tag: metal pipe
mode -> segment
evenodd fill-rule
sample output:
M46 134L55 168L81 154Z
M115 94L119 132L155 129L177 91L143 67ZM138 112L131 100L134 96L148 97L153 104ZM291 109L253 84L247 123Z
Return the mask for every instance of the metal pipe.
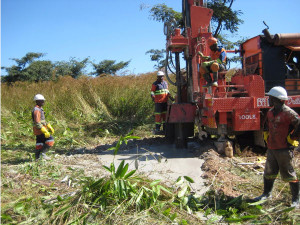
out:
M294 46L299 46L300 44L300 33L283 33L281 34L275 34L274 38L275 42L275 45Z

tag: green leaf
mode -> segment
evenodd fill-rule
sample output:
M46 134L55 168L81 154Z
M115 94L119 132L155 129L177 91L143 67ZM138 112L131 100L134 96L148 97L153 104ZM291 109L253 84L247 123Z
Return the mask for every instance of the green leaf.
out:
M156 180L151 183L150 184L151 187L156 185L161 182L159 181L161 180Z
M227 222L240 222L243 220L239 218L228 218L224 220Z
M224 216L228 214L228 211L223 209L218 209L216 212L217 215Z
M70 223L68 224L73 224L77 222L78 222L83 219L89 215L89 213L86 213L82 215L81 216Z
M231 205L237 202L242 201L242 195L241 195L237 197L228 202L227 205Z
M191 183L195 183L193 179L187 176L184 176L184 177L187 181Z
M59 201L63 201L63 199L59 194L57 197L58 202Z
M105 179L101 178L95 182L89 186L91 187L89 188L93 189L98 186L99 186L99 184L103 182L103 180Z
M114 163L111 163L110 167L111 173L115 174L115 167Z
M126 179L133 175L136 171L137 170L133 170L131 171L124 176L124 179Z
M103 169L104 167L107 171L112 172L110 168L106 166L103 166Z
M122 170L120 176L120 178L123 178L127 171L129 166L128 162Z
M172 208L170 208L166 209L163 213L163 215L168 216L169 216L171 209Z
M175 213L171 215L170 218L173 222L177 216L177 213Z
M114 150L117 148L115 147L111 147L107 149L107 151Z
M2 212L1 217L2 222L3 220L12 221L12 220L11 216L3 213Z
M62 208L54 214L57 215L59 215L65 212L66 210L67 212L67 208L68 209L73 206L70 204Z
M176 184L174 184L178 186L181 185L184 181L184 180L181 176L177 178L179 179L176 180Z
M239 217L243 220L245 220L254 219L258 217L257 215L247 215Z
M140 137L136 136L127 136L124 138L129 139L140 139Z
M158 187L162 190L170 194L173 194L171 191L164 187L160 185L157 185L157 187Z
M186 194L188 187L186 184L179 192L178 195L179 198L181 198Z
M118 167L117 170L116 174L116 178L118 178L120 175L122 171L124 166L125 160L122 160L122 161Z
M141 198L144 192L142 188L136 200L136 204L139 204Z
M280 213L285 212L289 212L294 210L296 208L294 207L289 207L285 209L279 211Z
M253 203L249 203L250 206L260 205L266 202L267 200L266 198L265 200L261 200Z

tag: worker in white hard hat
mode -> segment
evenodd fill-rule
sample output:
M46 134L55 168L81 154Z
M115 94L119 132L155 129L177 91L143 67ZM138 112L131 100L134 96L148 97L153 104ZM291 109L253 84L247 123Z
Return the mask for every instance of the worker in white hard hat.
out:
M155 134L159 134L161 133L160 129L162 124L163 126L163 133L165 130L165 123L167 108L167 102L169 97L173 102L174 100L172 96L171 96L169 91L167 82L164 79L164 72L162 71L158 71L157 74L157 80L152 84L151 93L151 97L155 104L155 128L154 132Z
M295 140L298 139L298 130L300 121L299 116L296 112L285 104L285 101L289 99L286 91L283 87L275 86L268 92L270 109L267 113L265 126L266 125L268 132L266 139L268 149L267 152L267 158L264 173L264 191L262 195L254 199L256 201L267 199L271 197L271 193L275 179L280 171L281 176L284 181L289 182L292 196L292 207L299 207L299 181L293 166L294 162L293 154L294 148L299 142ZM296 131L292 134L291 134L292 130Z
M50 159L45 153L46 153L48 149L54 145L54 139L51 134L54 134L54 130L50 123L47 123L45 119L45 115L44 111L42 107L44 105L45 101L45 100L44 96L40 94L36 94L34 97L34 101L36 102L36 105L32 111L33 129L34 135L36 135L36 149L35 156L37 161L40 157L41 157L47 160Z

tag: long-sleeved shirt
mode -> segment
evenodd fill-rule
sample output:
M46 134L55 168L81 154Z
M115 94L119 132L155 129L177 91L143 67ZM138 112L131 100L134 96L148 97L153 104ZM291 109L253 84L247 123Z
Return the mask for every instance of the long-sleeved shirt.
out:
M168 101L169 94L170 94L168 89L168 85L166 81L162 81L162 82L155 81L152 85L151 92L151 96L154 97L154 102L157 103L164 103Z
M43 108L37 105L36 105L32 111L33 129L34 135L40 135L42 134L41 129L42 127L47 125L45 118L45 114Z

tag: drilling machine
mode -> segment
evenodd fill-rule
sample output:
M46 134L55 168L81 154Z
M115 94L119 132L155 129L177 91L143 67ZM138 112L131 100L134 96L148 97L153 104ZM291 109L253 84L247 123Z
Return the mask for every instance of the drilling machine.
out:
M205 55L210 55L210 50L206 42L212 35L210 28L210 23L213 13L212 9L206 8L206 0L182 0L183 27L177 29L175 20L164 23L164 32L166 36L166 62L165 73L169 82L177 87L177 95L175 103L168 105L165 135L167 139L174 141L178 148L187 147L188 138L194 136L194 127L197 125L200 139L208 135L217 135L219 143L223 143L229 135L237 135L251 131L255 144L264 146L262 119L269 108L268 97L264 95L274 86L281 86L286 88L290 99L285 103L299 113L300 109L300 33L292 34L281 34L271 35L266 27L263 31L263 35L259 35L248 40L241 44L239 50L227 50L227 52L239 53L242 59L242 69L237 70L227 70L218 73L218 87L204 88L205 80L200 74L199 70L201 63L201 59L197 53L201 52ZM176 82L172 81L169 75L170 71L176 75ZM182 57L185 61L184 70L180 65Z

